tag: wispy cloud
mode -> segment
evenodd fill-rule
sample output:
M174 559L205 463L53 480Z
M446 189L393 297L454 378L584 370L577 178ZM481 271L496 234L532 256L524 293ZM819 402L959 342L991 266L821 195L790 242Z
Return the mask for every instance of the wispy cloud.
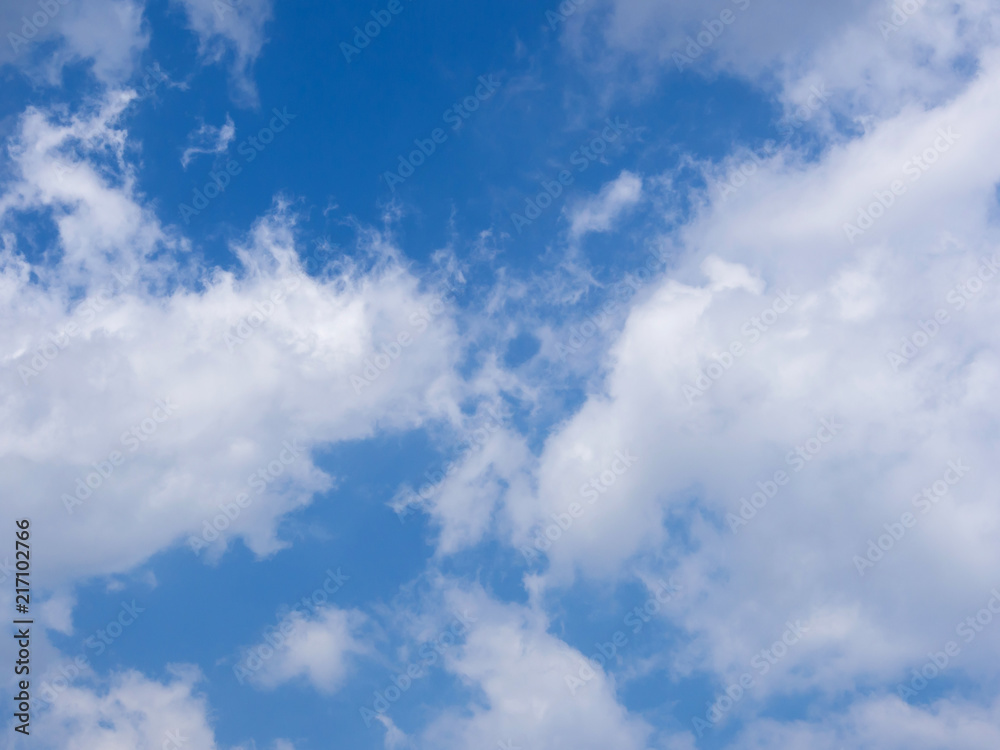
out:
M235 137L235 126L231 117L227 114L226 121L222 126L216 127L206 123L202 124L188 136L189 146L182 152L181 163L185 169L198 154L219 154L225 152Z
M569 233L571 238L576 241L591 233L609 232L622 217L641 200L643 189L642 177L624 169L616 179L605 184L597 195L578 201L567 210L570 226Z

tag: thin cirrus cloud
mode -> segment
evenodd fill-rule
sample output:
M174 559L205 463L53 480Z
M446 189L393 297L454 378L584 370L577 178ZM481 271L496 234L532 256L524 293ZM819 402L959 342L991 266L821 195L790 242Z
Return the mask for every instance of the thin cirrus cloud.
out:
M580 201L569 210L568 220L570 225L569 232L572 239L579 240L587 234L605 232L609 231L622 215L637 204L642 194L642 179L631 172L623 171L617 179L606 184L597 195Z
M235 124L227 113L225 124L218 127L203 123L188 136L189 144L184 150L181 156L181 166L185 169L198 154L224 154L235 137Z
M190 30L198 37L200 57L207 63L216 63L227 60L235 99L242 104L254 105L258 100L257 90L252 75L253 67L266 42L265 27L273 14L272 0L174 0L175 4L183 8Z

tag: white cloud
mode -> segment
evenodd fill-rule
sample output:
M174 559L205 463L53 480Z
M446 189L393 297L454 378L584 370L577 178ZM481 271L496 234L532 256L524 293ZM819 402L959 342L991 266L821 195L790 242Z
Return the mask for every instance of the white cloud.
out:
M376 716L376 720L385 727L384 747L388 750L399 750L402 748L413 748L414 745L411 739L403 731L399 729L388 715L383 713Z
M913 10L893 22L894 4L870 0L855 0L834 4L818 2L790 3L779 0L734 0L709 7L694 1L663 3L648 0L610 0L604 3L584 4L565 26L564 39L569 49L610 89L651 89L659 75L695 70L710 76L719 71L731 72L767 89L773 89L790 113L808 96L810 85L828 86L832 94L825 106L860 122L894 115L913 101L935 106L946 100L970 76L984 50L995 43L996 7L985 0L908 2L896 4ZM820 127L832 127L826 115L815 118Z
M578 240L591 232L608 232L627 210L635 206L642 197L642 179L630 171L624 170L617 178L605 184L597 195L578 202L568 210L570 227L570 235L573 240Z
M459 709L443 711L419 737L417 747L452 749L475 747L559 747L640 749L647 747L653 729L641 719L630 715L617 701L613 682L599 670L574 693L568 685L567 676L577 675L583 662L581 654L548 632L548 619L535 609L493 601L479 589L461 590L455 588L444 594L449 610L473 612L476 619L463 643L445 651L444 664L447 671L459 678L470 696L470 704ZM690 747L683 744L667 745L672 748Z
M309 450L332 441L364 439L379 429L406 429L453 414L457 380L451 370L457 338L447 306L403 267L397 250L377 232L365 237L359 250L364 260L343 263L317 278L304 275L299 264L293 217L280 205L233 248L239 263L236 272L201 269L195 256L178 252L188 245L144 206L124 154L126 138L116 120L128 97L115 95L99 110L64 121L30 109L11 148L14 167L0 194L0 219L5 233L0 265L0 310L8 323L0 334L3 373L0 472L21 486L17 508L37 520L39 544L51 550L37 565L54 587L86 576L125 572L160 550L197 539L210 541L218 554L231 539L240 538L259 556L283 547L275 532L277 520L331 487L334 480L314 465ZM50 215L58 230L58 243L44 263L30 265L18 252L16 234L23 215ZM406 333L409 343L383 368L369 369L387 345ZM157 400L172 400L170 418ZM284 443L300 439L294 457Z
M959 748L963 750L990 750L1000 743L1000 714L996 705L986 707L942 700L926 707L913 707L893 697L858 700L844 715L832 715L816 722L797 721L784 723L768 720L758 720L742 731L738 739L729 746L734 750L781 747L790 750L838 750L846 746L860 750L935 750L940 747Z
M674 573L683 591L662 613L694 643L695 664L669 666L674 674L701 668L725 686L780 636L787 620L810 619L810 633L733 714L750 720L733 747L996 747L998 709L945 700L919 709L889 697L862 698L821 722L753 720L769 697L800 692L823 702L870 684L892 684L950 639L992 596L1000 513L993 498L1000 475L991 449L1000 419L994 388L1000 372L1000 274L989 275L980 294L966 284L1000 247L995 222L1000 165L993 124L1000 116L1000 56L985 44L986 3L930 4L880 47L871 44L883 7L861 2L815 9L761 1L719 38L717 66L753 76L776 64L787 104L799 101L815 78L831 81L841 113L868 115L865 134L850 140L833 132L814 161L787 149L761 159L746 185L720 202L705 194L685 229L662 241L678 251L667 278L645 285L602 364L606 375L576 414L557 426L536 458L521 437L503 429L437 487L425 506L438 526L437 555L454 553L496 534L520 548L551 527L545 572L528 579L531 606L495 603L479 591L450 593L452 609L473 608L480 621L443 661L471 698L410 737L385 719L387 747L491 747L510 739L516 746L647 747L653 729L620 705L613 680L601 672L574 694L565 678L579 670L580 654L553 635L538 602L575 579L622 581ZM0 468L37 524L40 575L60 586L86 576L121 572L220 523L215 554L237 537L262 556L281 548L277 522L336 483L310 460L309 448L445 418L468 430L457 408L457 334L446 305L417 282L387 237L372 237L368 266L345 264L317 278L302 276L293 218L281 204L232 249L240 264L233 273L177 260L188 243L144 205L125 155L126 135L116 121L129 97L113 94L99 110L67 119L32 109L23 116L1 195L0 312L8 323L0 334ZM103 694L72 687L54 709L45 742L72 750L143 746L182 714L204 747L215 746L190 674L161 685L130 672ZM358 613L326 608L317 619L298 618L287 645L266 662L256 679L268 688L299 678L328 693L343 684L362 645ZM232 52L235 76L246 97L269 6L241 6L228 13L183 0L209 60ZM638 38L669 60L656 35L677 19L681 35L701 20L704 6L619 1L605 40L612 45ZM570 236L606 231L656 183L626 172L572 212ZM1000 662L1000 627L966 642L949 675L991 680ZM17 229L24 214L51 216L60 238L54 255L34 266L18 253ZM862 577L854 561L906 511L918 519ZM967 474L924 518L913 498L943 476L950 461L968 464ZM43 614L55 628L70 628L69 604L55 598ZM97 484L69 513L60 498L93 476ZM406 332L405 368L383 348ZM983 67L973 78L953 64L965 52ZM113 271L140 267L137 277L115 287ZM541 402L544 387L527 382L522 390ZM414 323L422 308L437 303L441 312ZM924 44L931 45L923 65L908 66ZM507 386L512 375L492 370L485 377ZM25 384L19 375L38 358L42 364ZM692 747L691 738L679 734L667 747ZM165 397L178 404L163 420Z
M181 158L182 167L186 169L197 154L217 154L224 153L235 137L235 127L231 117L227 114L225 123L221 126L217 127L203 123L187 137L190 144L183 152Z
M722 202L706 195L688 226L667 241L676 251L668 277L643 288L604 363L607 373L575 415L549 436L530 481L516 483L496 501L496 524L518 548L548 528L553 540L542 582L555 589L580 576L590 580L627 580L638 571L675 572L685 592L664 611L694 642L700 663L724 684L748 669L750 659L780 636L788 619L816 619L813 632L743 706L750 712L775 691L836 693L866 681L898 681L988 601L1000 557L992 540L1000 524L993 489L1000 480L989 446L1000 416L989 386L1000 374L998 332L1000 275L980 259L1000 255L995 213L1000 164L991 125L1000 115L1000 56L988 52L980 75L935 108L906 107L848 143L828 145L816 161L805 162L788 149L763 160L752 181ZM972 643L954 675L982 679L1000 664L1000 631L990 631ZM854 561L907 510L918 515L918 523L862 578ZM936 482L955 460L972 468L926 518L912 498ZM742 500L759 491L775 493L735 535L726 514L739 514ZM903 336L920 343L911 362L896 368L887 354L901 351ZM879 217L851 242L844 224L857 223L861 209ZM568 514L574 502L583 509L565 529L552 517ZM612 467L619 451L637 458L624 472ZM766 490L778 470L791 477L779 490ZM457 505L440 511L460 520L470 511ZM824 420L840 423L835 437L820 432ZM932 326L937 310L948 312L947 323ZM906 192L884 196L897 179ZM964 286L981 269L986 281Z
M303 678L319 691L329 693L338 689L348 676L353 655L366 653L369 649L357 636L365 621L364 615L354 610L342 610L332 606L320 607L310 618L295 611L282 623L288 626L281 631L285 641L275 649L272 656L262 660L262 667L252 675L252 681L265 688L272 688L298 678ZM263 642L249 649L251 654L270 644Z
M37 618L48 628L67 635L71 635L73 631L72 612L76 602L75 596L68 594L60 594L53 596L39 605Z
M50 3L42 3L35 0L14 0L0 8L0 26L8 31L0 48L0 63L10 63L20 66L33 76L44 75L51 84L58 84L65 65L79 61L89 61L94 76L104 84L119 84L128 79L134 70L140 53L148 47L149 35L143 24L144 2L131 0L94 0L90 2L77 2L73 0L54 0Z
M266 42L264 27L273 15L272 0L174 0L178 4L184 7L190 29L198 36L200 54L207 63L215 63L231 56L230 71L237 99L245 104L255 104L257 100L256 86L252 79L252 69Z
M97 286L112 281L112 269L130 268L163 248L177 247L177 242L165 231L150 210L141 205L136 198L134 170L125 160L125 131L119 126L121 115L133 96L130 92L112 92L97 106L67 119L52 117L35 108L29 108L21 118L19 133L9 144L13 167L0 195L0 217L13 240L19 214L41 210L49 213L59 233L59 247L48 252L62 251L59 263L37 271L58 283L91 283ZM6 268L12 274L18 261L12 257Z
M109 0L97 3L84 2L80 3L71 0L72 10L67 7L66 21L61 30L65 39L67 62L77 59L93 59L93 72L100 81L112 84L127 80L135 68L141 52L147 48L149 43L149 33L143 28L143 17L144 3L130 0Z
M160 682L131 671L113 677L106 689L92 690L82 687L69 687L50 708L33 719L31 740L42 750L133 750L139 748L182 747L189 750L215 750L217 746L207 716L206 700L193 692L201 674L193 667L173 667L169 681Z
M525 470L531 459L530 453L522 438L505 426L484 442L480 449L478 445L446 468L449 473L436 483L414 488L414 492L424 490L423 502L419 504L434 520L438 528L437 551L438 555L447 555L476 544L490 531L495 519L495 511L506 487L528 482L529 476ZM469 433L481 428L469 428Z

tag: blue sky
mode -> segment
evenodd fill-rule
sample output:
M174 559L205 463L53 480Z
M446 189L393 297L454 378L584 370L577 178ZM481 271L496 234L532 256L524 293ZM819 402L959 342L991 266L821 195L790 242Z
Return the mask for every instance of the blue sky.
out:
M997 213L998 11L975 0L825 3L604 0L453 6L411 2L278 5L269 0L15 0L0 10L0 339L0 466L5 520L32 520L31 737L8 719L2 748L248 750L621 747L625 750L995 748L1000 740L997 468ZM13 577L4 573L0 602L14 613Z

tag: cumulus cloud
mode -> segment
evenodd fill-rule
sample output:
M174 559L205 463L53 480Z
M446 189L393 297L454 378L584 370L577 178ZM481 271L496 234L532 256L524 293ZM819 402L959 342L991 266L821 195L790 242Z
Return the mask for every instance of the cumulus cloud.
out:
M309 616L295 611L282 623L281 640L270 657L261 659L261 669L253 671L251 680L260 687L271 688L301 677L318 690L327 693L333 692L342 685L349 673L351 656L366 653L369 649L358 636L366 618L357 610L342 610L332 606L321 607ZM270 644L263 642L247 650L251 656L268 647L263 653L270 653Z
M406 515L421 509L432 518L437 528L437 555L448 555L476 544L490 533L498 505L508 487L528 482L530 478L531 455L523 439L505 420L483 419L478 414L476 419L469 419L466 428L471 447L451 464L428 471L428 477L431 481L413 488L406 487L396 496L396 512ZM479 431L493 433L482 436L482 442L472 442Z
M114 675L105 688L70 687L32 725L32 742L41 748L56 750L121 750L141 748L182 747L200 750L213 750L217 747L207 714L206 700L194 692L201 676L193 667L172 667L170 678L163 682L149 679L134 671Z
M235 271L203 270L184 242L143 204L124 153L126 134L116 123L129 97L117 95L97 110L65 121L30 109L11 150L13 167L0 195L5 244L0 265L0 305L9 324L3 331L2 471L23 486L18 509L37 519L39 543L54 551L37 563L54 586L83 576L125 572L159 550L185 543L196 552L211 545L216 555L238 536L258 555L267 555L284 546L274 533L277 520L331 487L334 479L313 465L311 448L330 442L370 437L376 428L402 429L449 416L454 381L449 369L456 338L447 305L405 269L389 239L373 234L363 241L358 262L345 262L316 278L303 273L296 244L294 217L280 204L232 248L239 263ZM45 263L29 263L15 240L19 222L40 212L55 222L59 243ZM404 332L411 337L396 366L370 370L372 358Z
M890 693L950 642L962 653L949 663L949 680L976 685L1000 664L1000 631L988 626L998 555L991 541L1000 523L991 488L1000 480L982 437L995 433L1000 414L987 386L1000 372L996 326L1000 254L995 218L1000 167L989 128L999 114L1000 59L987 31L991 11L979 3L929 4L876 46L865 34L877 33L884 6L851 14L844 5L844 23L816 24L817 46L847 57L862 49L851 66L787 49L786 101L809 101L807 117L830 99L815 81L830 80L844 95L833 107L873 113L859 135L827 130L821 153L809 159L791 147L771 144L763 154L738 153L705 171L709 187L682 230L649 241L672 257L665 278L643 285L602 365L606 370L576 414L550 434L539 457L521 461L530 479L509 483L493 504L498 530L538 568L528 588L557 597L571 581L617 582L674 573L683 590L659 615L682 629L692 660L666 659L670 674L688 677L694 668L713 675L720 691L755 670L753 659L781 642L789 622L808 624L808 631L747 695L731 714L748 725L731 747L988 747L996 741L995 709L980 703L944 701L917 709L896 697L854 698L858 684L880 684ZM755 721L775 700L807 695L831 712L828 721ZM460 502L430 510L446 528L472 512ZM764 65L749 52L728 62L755 77ZM922 44L932 50L917 71L900 69ZM575 227L605 226L595 210ZM883 57L900 66L869 77ZM953 65L960 58L976 60L971 68Z
M447 587L436 613L471 608L479 620L441 659L466 699L412 732L381 716L387 747L605 746L692 748L694 738L682 731L663 736L624 707L613 675L598 669L579 687L582 655L554 634L547 606L572 584L652 583L673 574L681 591L658 611L691 646L689 663L663 656L670 677L705 674L720 690L754 668L754 656L783 642L790 623L807 631L735 708L734 748L995 747L999 731L995 701L945 699L911 705L892 694L928 657L957 644L947 684L991 680L1000 661L1000 628L991 627L1000 516L994 490L1000 478L991 449L1000 419L996 398L1000 264L995 202L1000 166L993 124L1000 115L1000 66L987 2L928 3L886 33L884 5L860 1L822 8L737 0L732 23L706 16L703 4L616 1L569 18L568 43L592 45L595 14L610 13L596 40L612 55L642 55L669 68L682 53L700 70L775 75L790 113L801 102L824 123L820 150L807 156L786 145L704 166L709 185L683 227L648 242L670 252L670 270L638 287L578 409L529 441L503 419L420 495L401 491L394 507L420 506L434 521L436 561L496 539L525 553L527 604L500 603L477 588ZM237 538L262 557L283 548L278 522L337 484L312 461L312 449L443 420L463 435L478 429L459 404L464 392L499 404L501 390L516 390L538 405L551 385L505 371L492 360L466 384L457 373L463 341L442 293L421 284L387 234L364 236L358 255L312 276L303 273L295 217L281 200L231 245L234 267L205 269L186 238L155 215L138 190L121 117L132 95L116 93L73 116L32 108L19 121L0 191L0 312L9 323L0 333L0 472L19 492L11 507L35 520L39 574L63 592L83 577L127 572L159 551L182 545L217 557ZM165 684L128 672L102 692L71 687L45 720L44 743L73 748L156 746L160 731L178 722L205 747L215 746L193 673L181 671ZM324 606L313 616L294 615L285 641L251 678L265 689L300 680L327 694L341 689L367 645L361 612ZM207 61L230 56L237 89L248 102L270 5L181 1ZM568 211L570 240L610 230L671 177L626 172ZM28 220L51 222L58 239L46 258L29 258L17 231ZM809 719L777 721L758 717L787 695L810 696ZM39 608L46 625L71 633L72 596L60 593ZM181 158L223 150L233 136L229 119ZM818 113L821 106L856 119L857 133ZM386 352L405 333L404 367ZM703 32L713 37L698 56L686 50Z
M448 587L444 594L446 608L474 612L476 620L462 643L444 653L444 669L460 679L471 699L470 705L443 712L417 739L417 746L431 748L506 747L599 747L647 748L653 729L640 718L630 715L618 701L612 681L598 669L589 680L571 688L568 678L578 675L584 661L580 653L549 633L548 618L535 608L499 603L477 588ZM680 750L688 745L665 745Z
M683 230L663 240L676 252L668 275L643 287L605 361L607 373L575 415L548 437L530 481L511 486L497 502L497 523L513 546L537 551L541 586L556 591L579 577L592 581L627 581L639 570L676 573L685 592L663 612L695 645L700 666L728 685L797 618L814 623L809 634L742 706L751 713L777 692L842 694L864 680L893 685L945 644L990 599L998 557L992 539L1000 523L992 489L1000 479L987 447L1000 417L988 386L1000 372L996 326L1000 257L994 218L1000 164L990 127L1000 113L1000 57L990 52L980 73L951 99L931 108L906 108L848 143L830 143L818 159L806 161L788 147L762 159L745 184L723 200L708 195ZM953 666L955 679L983 679L1000 661L1000 631L988 630L965 647L969 656ZM904 512L917 519L910 528L899 525Z

